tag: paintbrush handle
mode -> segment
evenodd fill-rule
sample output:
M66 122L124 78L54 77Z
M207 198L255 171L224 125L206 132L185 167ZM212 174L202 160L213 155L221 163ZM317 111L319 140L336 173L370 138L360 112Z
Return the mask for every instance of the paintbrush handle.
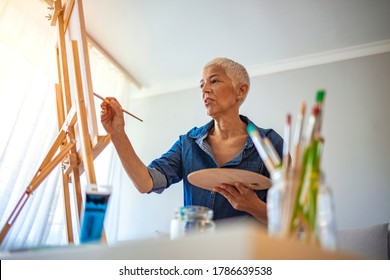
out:
M143 120L142 119L127 111L123 109L122 108L122 112L126 113L127 114L140 121L143 122Z
M143 120L131 113L123 109L121 109L122 111L123 112L142 122L143 122ZM107 103L109 103L109 100L103 97L98 94L94 93L94 96L98 97L98 98Z

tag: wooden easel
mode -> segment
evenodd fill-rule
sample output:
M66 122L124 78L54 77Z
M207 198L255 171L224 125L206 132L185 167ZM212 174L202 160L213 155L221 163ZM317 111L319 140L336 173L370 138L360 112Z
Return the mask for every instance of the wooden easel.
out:
M52 26L57 26L58 39L56 48L59 83L55 85L57 104L58 134L53 144L30 183L18 202L0 233L0 244L1 244L31 195L45 178L61 163L68 242L74 244L74 234L77 229L73 229L71 206L72 200L69 189L73 186L76 199L76 212L79 222L83 205L83 200L80 179L80 175L85 171L87 184L97 184L93 161L111 141L109 135L99 136L97 132L97 122L93 95L85 28L82 4L82 0L67 0L64 6L60 0L54 0L52 5L49 19ZM68 31L71 25L73 33L78 36L77 40L73 38L74 34ZM105 236L103 232L103 241L105 241ZM73 65L70 71L69 65Z

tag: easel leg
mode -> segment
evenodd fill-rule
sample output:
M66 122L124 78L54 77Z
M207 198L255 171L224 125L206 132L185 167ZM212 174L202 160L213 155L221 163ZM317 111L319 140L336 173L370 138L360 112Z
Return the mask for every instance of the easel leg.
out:
M2 243L5 237L17 218L27 201L30 196L35 190L39 185L66 156L70 150L74 146L73 142L64 146L61 152L60 152L53 158L54 154L50 153L46 156L44 160L39 169L35 176L30 183L25 192L21 197L19 201L9 217L0 234L0 244ZM58 138L62 138L60 137L64 134L60 132ZM63 141L55 141L55 144L58 145L58 143ZM56 151L59 147L56 149L51 149L51 151ZM50 161L49 163L49 159L53 159Z
M63 186L64 203L65 208L66 224L68 243L73 245L74 241L73 229L71 211L71 207L70 203L71 203L69 191L69 182L68 175L63 173L62 172Z

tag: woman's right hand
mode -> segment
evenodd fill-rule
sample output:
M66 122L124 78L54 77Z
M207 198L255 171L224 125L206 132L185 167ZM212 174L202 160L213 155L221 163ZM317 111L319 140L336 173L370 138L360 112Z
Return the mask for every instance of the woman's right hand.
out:
M109 103L106 102L102 102L100 106L102 110L101 113L100 118L101 116L101 122L106 132L112 136L116 134L121 134L125 132L124 126L125 126L124 116L123 115L122 108L120 104L115 97L108 97L106 98L109 102Z

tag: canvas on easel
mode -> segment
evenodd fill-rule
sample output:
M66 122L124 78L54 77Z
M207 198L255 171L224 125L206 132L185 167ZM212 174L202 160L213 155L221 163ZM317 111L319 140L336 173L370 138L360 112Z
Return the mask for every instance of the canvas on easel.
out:
M58 134L52 146L23 194L0 232L0 244L1 244L31 195L54 169L60 165L62 173L63 187L68 243L74 243L79 230L80 219L83 206L83 199L80 178L81 174L85 173L87 184L92 185L97 183L93 161L104 149L110 143L109 135L99 136L93 94L83 11L81 0L65 0L62 4L61 0L54 0L51 5L50 24L56 28L58 41L55 47L57 59L58 73L58 82L55 86L55 90L57 102ZM104 231L101 239L105 241Z

